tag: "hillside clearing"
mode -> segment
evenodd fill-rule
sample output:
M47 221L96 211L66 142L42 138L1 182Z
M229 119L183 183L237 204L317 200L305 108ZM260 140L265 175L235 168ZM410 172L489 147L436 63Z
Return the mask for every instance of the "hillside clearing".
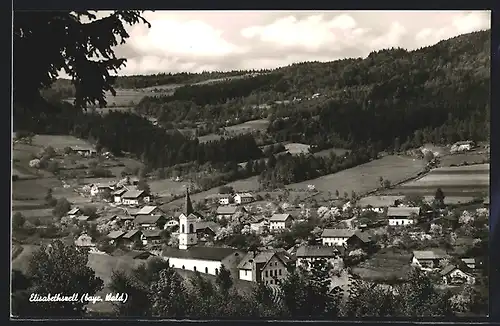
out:
M417 175L425 166L425 162L421 160L405 157L391 155L342 171L315 179L293 184L286 186L290 189L307 189L308 185L313 185L317 191L333 192L337 190L341 193L346 192L349 194L353 191L358 194L376 189L380 186L380 177L394 184Z

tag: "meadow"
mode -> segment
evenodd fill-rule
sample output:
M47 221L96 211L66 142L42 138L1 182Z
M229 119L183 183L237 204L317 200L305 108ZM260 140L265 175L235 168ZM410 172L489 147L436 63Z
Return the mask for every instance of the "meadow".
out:
M327 192L335 192L337 189L342 195L345 191L350 195L352 191L359 194L377 189L380 185L380 177L391 182L392 185L417 175L425 166L425 161L399 156L385 156L385 157L348 169L332 174L315 179L293 184L286 186L290 189L307 189L308 185L314 185L316 190Z
M291 154L293 155L306 154L310 153L309 151L310 145L298 143L287 143L289 144L285 144L286 151Z
M313 154L316 157L327 157L331 154L329 153L333 153L337 156L343 156L347 153L350 153L351 151L351 150L340 148L330 148L328 149L322 150Z
M266 119L258 119L256 120L252 120L239 124L226 127L225 128L229 135L232 136L250 133L257 131L264 132L266 131L269 124L269 121ZM212 133L207 135L197 137L200 143L205 143L211 141L218 140L223 136Z
M406 196L400 195L375 195L362 198L358 201L358 206L365 207L369 205L373 207L388 207L394 205L395 200L402 200ZM446 205L451 205L468 203L474 200L474 197L470 196L446 196L444 201ZM423 196L425 201L431 203L434 199L434 195L426 195L428 196Z
M441 188L447 197L467 197L482 196L489 188L489 164L472 165L456 167L444 167L431 170L428 174L421 178L401 185L393 189L384 191L384 194L400 194L404 195L410 193L415 193L424 196L433 196L437 188Z

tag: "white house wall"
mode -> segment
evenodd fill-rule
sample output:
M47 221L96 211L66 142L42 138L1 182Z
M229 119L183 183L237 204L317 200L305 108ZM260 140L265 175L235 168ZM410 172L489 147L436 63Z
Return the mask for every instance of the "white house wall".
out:
M341 246L346 245L347 241L348 238L332 237L323 237L322 240L323 245L326 246Z
M394 226L402 226L411 225L415 222L411 219L407 219L403 218L401 219L389 219L389 225Z
M164 260L168 260L171 267L175 268L188 270L195 271L195 267L198 272L202 273L206 273L206 267L208 270L208 274L217 275L218 271L220 271L221 265L221 261L211 261L190 259L180 258L167 257L163 257ZM216 272L217 269L217 273Z
M239 279L249 281L253 281L252 276L252 271L250 270L246 270L240 269L239 272Z

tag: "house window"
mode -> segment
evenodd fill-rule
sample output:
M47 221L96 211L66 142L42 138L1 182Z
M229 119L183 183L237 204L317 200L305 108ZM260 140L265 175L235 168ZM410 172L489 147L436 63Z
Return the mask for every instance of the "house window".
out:
M244 275L247 276L247 270L245 270Z
M268 282L272 285L273 284L273 280L271 280Z
M185 269L185 266L183 264L182 269Z
M265 276L268 277L268 271L265 271Z
M216 267L215 272L215 274L218 275L218 269Z
M181 226L181 233L185 233L185 226L183 223Z
M279 274L281 277L282 273L282 270L280 268L279 270Z
M208 273L208 267L205 267L205 273L209 274Z
M197 269L195 265L194 267L194 271L197 271Z
M193 224L190 224L189 227L189 233L194 233L194 231Z
M276 270L275 269L274 274L275 277L278 276L278 270Z

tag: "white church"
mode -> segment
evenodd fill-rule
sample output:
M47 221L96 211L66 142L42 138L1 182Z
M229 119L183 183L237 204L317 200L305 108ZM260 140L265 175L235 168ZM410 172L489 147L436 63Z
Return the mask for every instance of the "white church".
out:
M179 217L179 243L178 248L170 247L165 248L162 252L162 258L169 261L170 266L174 268L199 272L208 274L217 275L220 270L222 265L229 270L234 270L245 254L244 252L231 248L211 247L197 246L198 240L196 229L196 224L200 215L195 213L190 199L189 192L186 192L185 207L185 211Z

